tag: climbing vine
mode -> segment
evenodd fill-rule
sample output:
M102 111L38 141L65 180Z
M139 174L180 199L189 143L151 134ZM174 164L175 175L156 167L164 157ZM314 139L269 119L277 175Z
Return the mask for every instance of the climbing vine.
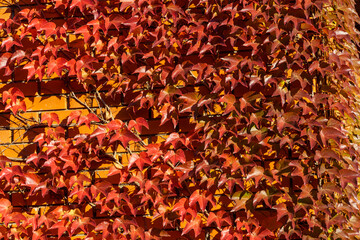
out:
M24 135L36 130L37 134L31 139L34 149L26 156L15 158L3 154L23 136L12 137L12 142L5 147L0 158L0 236L5 239L45 239L49 237L99 239L291 239L308 238L323 239L352 238L359 235L358 160L358 65L357 47L359 42L355 22L359 21L352 1L320 0L218 0L168 0L117 0L38 0L27 2L1 1L11 16L0 20L0 79L3 85L1 114L9 117L4 129L23 131ZM68 106L60 111L36 110L30 106L38 98L46 99L41 88L33 97L26 93L31 84L57 80L64 84L57 98L66 98ZM20 194L23 204L15 201L16 194ZM42 198L45 202L40 204L34 198ZM17 78L25 72L24 80Z

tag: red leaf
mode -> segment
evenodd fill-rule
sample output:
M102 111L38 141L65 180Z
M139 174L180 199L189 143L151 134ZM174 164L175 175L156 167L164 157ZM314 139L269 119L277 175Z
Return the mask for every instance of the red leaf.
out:
M290 216L292 215L288 210L285 203L280 203L273 207L273 208L277 210L277 221L279 221L282 217L290 215L289 218L293 218Z
M35 188L40 184L40 179L36 174L26 173L28 174L24 174L25 180L25 181L24 185L28 187L30 187L30 193L32 193Z
M213 205L215 205L211 198L211 195L206 196L206 191L201 191L200 193L200 190L197 190L193 192L189 199L189 204L191 207L195 205L196 203L196 201L199 205L201 210L204 211L205 211L206 207L208 202L211 201Z
M45 31L45 35L47 38L51 36L50 35L56 34L56 24L53 22L47 22L45 23L40 25L40 26L39 30L41 31Z
M1 199L0 200L0 214L1 212L2 216L4 216L10 213L11 211L12 213L12 207L11 202L7 199L3 198Z
M109 26L110 24L115 26L115 28L119 31L121 24L123 24L126 20L126 19L119 15L112 14L110 17ZM107 28L108 29L110 26L107 27Z
M28 80L30 80L35 74L37 70L37 67L39 67L35 64L37 62L33 61L28 63L22 68L28 70L27 79ZM36 65L36 67L34 66Z
M100 146L101 146L104 138L105 138L107 131L106 127L104 126L98 126L98 127L90 136L90 138L96 137L98 141Z
M65 220L60 220L62 221L57 222L49 228L52 229L58 229L58 235L59 239L65 232L66 234L67 229L67 225L70 223Z
M145 152L141 152L140 155L136 154L132 154L129 160L129 163L128 168L130 168L134 165L132 164L136 164L138 168L142 171L144 167L145 163L146 164L150 165L151 163L151 162L148 156Z
M99 122L100 120L97 115L93 114L94 113L89 113L87 116L89 122L93 121L94 122Z
M118 130L124 127L124 123L120 120L116 119L117 120L113 120L106 125L109 130L110 131L114 130Z
M102 231L102 239L107 239L107 237L110 233L109 232L109 224L110 226L109 222L104 221L99 224L97 224L94 230L98 232Z
M215 213L213 212L210 212L207 220L207 226L209 226L214 222L216 223L217 227L221 228L223 223L226 222L230 227L233 224L230 217L228 216L224 217L224 215L228 214L225 211L221 210Z
M188 199L186 198L182 198L178 200L174 206L172 210L173 211L178 211L178 213L181 217L180 216L180 220L181 222L184 218L186 213L187 213L188 203Z
M82 217L84 218L78 218L74 221L72 222L71 227L71 234L74 234L77 229L80 228L84 233L88 233L88 226L90 225L95 226L95 224L93 220L91 218L87 217Z
M60 121L58 115L55 113L43 113L41 117L41 122L45 122L46 121L48 122L48 126L51 127L51 126L54 121L58 123L59 125Z
M11 53L5 53L1 55L0 60L0 69L1 69L7 66L8 65L8 61L12 55Z
M257 187L260 180L263 178L264 174L264 168L260 166L255 166L255 168L254 166L248 175L247 174L247 179L254 179L255 183L256 188Z
M69 116L67 121L67 125L69 125L74 119L76 123L78 123L81 113L81 111L77 110L76 111L72 111Z
M337 129L333 127L324 127L320 132L320 136L323 143L324 144L326 144L326 142L329 138L330 139L338 140L338 138L345 138L345 137L344 133Z
M195 216L197 217L190 222L188 222L182 232L182 235L186 234L192 230L194 231L195 235L195 237L199 236L202 230L202 221L200 216Z
M226 56L228 57L220 58L223 60L230 63L229 69L226 71L231 72L238 69L237 65L241 62L241 58L232 56Z
M120 10L121 12L125 10L126 8L135 4L136 3L132 0L120 0L121 5Z
M131 120L128 125L128 129L130 129L134 127L137 131L137 132L141 133L142 127L147 127L145 128L149 129L149 126L147 122L144 118L140 117L135 120Z
M0 166L1 168L5 168L6 167L6 163L9 162L10 162L12 161L5 156L1 155L0 158Z
M12 37L11 36L6 38L2 41L1 47L4 47L5 45L6 51L9 51L12 46L14 45L21 46L22 48L22 44L19 42L19 38L18 35L14 35L16 36L15 39ZM4 54L9 54L7 53L6 53Z
M178 133L171 133L167 138L164 144L165 145L172 144L175 148L179 142L184 144L184 140L182 139Z
M185 80L185 75L184 70L181 65L182 64L178 64L173 71L172 76L173 79L175 80L178 75L181 75Z
M182 149L178 149L176 152L172 150L168 151L167 153L164 157L164 161L170 160L171 161L173 165L175 165L179 162L183 163L182 164L186 163L186 158L183 150Z
M78 7L82 13L83 11L84 13L85 8L88 7L95 5L93 4L95 3L91 0L74 0L71 2L70 9L70 10L76 7Z
M12 55L10 61L13 62L11 61L17 60L19 63L25 56L25 52L22 50L18 50L13 54ZM1 63L1 59L0 61Z
M139 140L140 139L129 130L126 128L124 128L118 131L111 137L110 142L111 143L115 141L120 141L124 148L125 146L125 149L128 145L129 141L133 141L138 142Z
M219 99L219 102L225 102L226 104L226 108L223 114L225 114L225 115L234 110L235 110L235 106L236 100L235 96L232 94L228 94L224 96Z

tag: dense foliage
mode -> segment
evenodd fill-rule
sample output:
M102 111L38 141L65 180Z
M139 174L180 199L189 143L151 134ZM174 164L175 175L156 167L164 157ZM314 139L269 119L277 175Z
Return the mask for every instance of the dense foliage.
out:
M12 114L26 131L36 128L44 130L33 139L37 150L18 164L3 155L0 160L0 223L0 235L6 239L46 239L51 236L68 238L74 236L90 239L161 239L165 238L236 239L310 238L319 239L354 238L360 235L360 202L358 196L359 159L357 133L358 118L357 48L358 39L354 24L358 20L352 1L322 0L215 0L167 0L107 0L39 0L24 4L20 2L7 2L12 17L0 21L1 50L0 67L3 83L14 83L14 76L25 69L28 78L22 84L2 92L3 112ZM86 110L72 110L63 122L58 114L50 111L43 112L40 119L25 117L31 110L23 93L31 81L43 81L49 79L59 79L67 85L65 95L77 102ZM63 204L40 207L30 205L34 196L60 199ZM20 192L29 205L15 210L11 195ZM130 120L124 120L115 113L121 107L130 113ZM99 169L106 172L100 177Z

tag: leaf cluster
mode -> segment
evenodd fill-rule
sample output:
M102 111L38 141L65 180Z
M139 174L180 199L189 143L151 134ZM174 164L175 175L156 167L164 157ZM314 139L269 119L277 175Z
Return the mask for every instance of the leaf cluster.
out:
M178 238L195 239L287 239L306 238L321 239L354 238L360 234L358 188L359 166L358 115L359 111L358 60L356 47L359 43L354 21L359 21L352 4L344 1L314 0L237 0L208 1L112 0L108 1L90 0L38 0L25 4L21 1L8 3L13 17L0 20L0 75L11 78L6 84L11 84L18 73L26 70L26 78L19 87L11 87L2 93L3 111L21 121L26 131L37 127L44 130L33 139L37 149L18 164L4 155L0 159L0 236L6 239L46 239L50 236L63 237L84 236L88 239L149 239ZM66 96L82 105L81 109L72 111L62 120L56 112L43 112L39 120L26 119L28 96L23 95L29 83L47 81L52 79L62 80L66 88ZM97 105L90 105L73 92L75 84L85 96L91 96ZM32 205L33 198L56 200L56 204ZM129 119L121 119L115 113L120 107L131 113ZM11 196L19 193L26 203L19 209ZM140 115L144 111L151 114L147 118Z

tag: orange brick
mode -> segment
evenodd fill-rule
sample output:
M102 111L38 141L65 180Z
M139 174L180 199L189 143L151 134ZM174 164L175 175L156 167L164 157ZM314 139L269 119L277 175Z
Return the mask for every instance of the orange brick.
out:
M6 7L4 8L5 7L0 7L0 16L1 18L6 20L10 18L11 16L11 8ZM0 6L4 6L3 5L2 3L3 3L1 0Z
M181 132L189 132L195 129L196 124L195 123L191 123L191 122L190 118L180 118L178 122L179 130Z
M9 143L11 142L12 131L10 130L0 130L0 144Z
M18 206L26 206L26 203L24 194L17 192L15 192L11 194L12 198L12 205L17 207Z
M57 94L62 94L66 92L66 88L64 80L50 80L46 81L42 81L40 84L40 93L41 95L48 94L54 95Z
M15 68L14 73L14 80L17 81L26 81L27 79L28 71L26 69L20 68ZM36 48L35 46L34 49Z
M40 191L30 196L26 199L29 205L40 205L59 204L64 204L64 203L63 199L55 194L52 194L51 190L50 192L50 196L46 198L45 198L42 196Z
M105 102L110 106L119 106L121 103L121 97L120 95L116 95L116 96L117 97L113 98L109 96L105 96L105 93L101 93L100 95Z
M36 111L51 110L66 109L66 106L67 100L65 96L54 96L46 97L42 96L44 97L33 97L25 98L25 101L28 111Z
M96 128L95 126L91 126L90 130L87 126L83 125L84 126L76 127L69 127L68 130L68 135L70 138L75 136L81 133L89 133L89 134L93 132Z
M7 81L11 80L11 75L7 76L5 76L5 68L4 68L0 70L0 81L3 82L9 82Z
M26 96L33 96L37 94L38 90L38 86L37 82L33 81L30 81L26 83L17 82L7 83L0 84L0 92L6 91L13 87L19 88L23 93Z
M76 80L71 80L69 83L70 89L74 92L76 93L81 92L87 92L87 91L83 86L83 85ZM70 37L72 36L70 35L69 35Z
M0 126L9 126L10 124L9 117L10 119L10 114L0 114Z
M167 135L160 135L158 136L153 136L149 138L149 142L152 143L161 143L165 141L166 141Z
M98 107L96 100L89 94L76 94L76 96L81 102L86 104L89 107ZM72 97L70 95L69 100L69 109L83 108L85 109L86 107L82 104L81 104Z
M103 162L98 162L100 163L96 166L97 168L98 169L109 169L112 165L113 167L113 163L110 161L101 161ZM111 156L113 157L112 154ZM115 157L116 159L116 156Z
M0 153L1 153L9 158L20 158L24 159L30 155L30 154L34 153L36 149L36 145L34 144L12 144L14 145L6 146L0 146Z
M102 170L97 170L95 174L95 179L107 179L109 171L110 170L104 169Z
M122 154L121 159L121 161L122 165L126 166L127 164L128 166L130 155L131 154Z
M117 119L123 120L123 121L132 119L130 113L127 111L126 107L122 106L118 106L120 107L111 107L110 109L114 118Z
M162 133L170 133L175 131L175 130L171 121L169 121L162 125L160 125L161 121L159 120L150 120L149 122L148 120L149 128L149 129L144 128L142 134L143 135L152 135Z
M26 124L17 118L16 118L12 115L3 115L5 116L9 119L9 123L8 125L12 128L18 128L23 126L26 125ZM38 122L39 119L38 114L39 113L31 112L25 112L27 113L22 113L21 116L26 119L24 120L31 124L31 125L35 123L34 121ZM1 118L0 116L0 120L1 122Z
M14 131L14 141L17 143L26 143L33 142L34 139L38 134L43 133L45 132L45 128L34 128L27 130L27 131L23 129L16 130L12 130Z

